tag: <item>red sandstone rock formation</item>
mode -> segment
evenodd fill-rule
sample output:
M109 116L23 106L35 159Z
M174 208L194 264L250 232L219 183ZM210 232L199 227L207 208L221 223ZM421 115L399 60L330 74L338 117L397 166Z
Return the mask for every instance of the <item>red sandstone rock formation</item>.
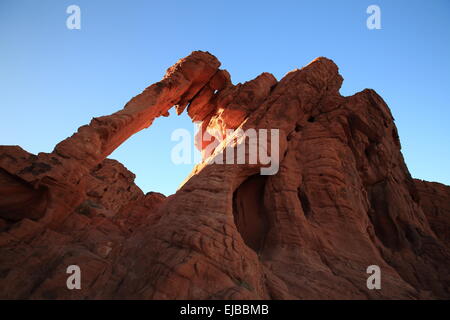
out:
M373 90L366 90L349 97L339 95L342 79L335 64L326 58L318 58L304 68L290 72L278 82L271 74L265 73L244 84L232 85L229 75L214 56L203 52L195 52L170 68L163 79L132 99L123 109L109 116L94 119L71 137L58 144L52 153L30 154L18 147L0 146L0 298L17 299L129 298L152 299L427 299L450 297L449 248L450 187L412 179L402 157L397 131L389 108ZM157 192L144 195L134 183L134 175L119 163L105 158L131 135L147 127L160 115L166 116L173 105L179 114L186 108L193 121L201 121L201 132L220 140L228 129L280 129L279 173L268 176L259 175L262 163L228 165L203 163L197 166L177 193L167 198ZM73 264L79 265L82 271L82 290L68 290L66 268ZM366 285L368 265L379 265L382 272L382 290L369 290ZM215 147L212 157L223 154L225 147L236 144L232 141ZM196 145L203 150L211 143L200 140Z

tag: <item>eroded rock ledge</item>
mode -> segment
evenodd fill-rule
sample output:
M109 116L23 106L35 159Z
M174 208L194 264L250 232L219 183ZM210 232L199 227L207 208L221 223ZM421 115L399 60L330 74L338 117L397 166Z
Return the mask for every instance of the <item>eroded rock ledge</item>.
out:
M94 118L89 125L80 127L77 133L58 144L52 153L30 154L16 146L0 146L0 298L18 299L127 298L152 299L421 299L450 297L449 205L450 187L412 179L402 157L399 138L390 110L380 96L368 89L349 97L342 97L339 92L342 81L336 65L328 58L318 58L302 69L290 72L278 82L271 74L265 73L244 84L232 85L228 72L221 70L219 61L209 53L197 51L170 67L163 79L129 101L123 109L109 116ZM144 194L134 183L134 175L116 161L107 159L108 155L133 134L151 125L156 116L166 116L173 106L178 114L186 110L193 121L201 121L202 132L224 132L228 129L275 128L280 130L280 171L274 176L259 176L259 165L198 165L177 193L167 198L157 193ZM82 290L66 289L66 267L73 264L80 265L82 272ZM382 290L367 290L366 267L377 264L382 269ZM207 145L201 141L197 144L202 150Z

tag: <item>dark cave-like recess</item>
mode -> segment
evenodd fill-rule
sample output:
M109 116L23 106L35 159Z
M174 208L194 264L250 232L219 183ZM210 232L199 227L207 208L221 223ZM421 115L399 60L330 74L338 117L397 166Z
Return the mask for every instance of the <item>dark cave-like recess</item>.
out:
M269 225L264 204L264 192L267 176L262 176L258 174L250 177L241 184L236 190L233 197L233 210L234 220L237 228L247 246L254 250L256 252L260 252L263 248L266 235L268 231Z

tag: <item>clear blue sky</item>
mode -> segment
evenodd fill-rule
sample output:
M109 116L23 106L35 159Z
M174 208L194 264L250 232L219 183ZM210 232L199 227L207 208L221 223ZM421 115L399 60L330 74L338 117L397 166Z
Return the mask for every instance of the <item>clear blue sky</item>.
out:
M414 177L450 184L449 158L450 80L450 0L416 1L367 1L363 0L341 1L298 0L294 1L213 1L143 1L95 0L47 1L0 0L0 145L19 145L30 152L51 151L56 143L70 135L94 116L107 115L121 108L132 97L162 77L167 67L194 50L207 50L216 55L231 74L234 83L248 81L264 71L271 72L279 79L288 71L305 65L318 56L327 56L337 63L345 80L341 91L342 95L350 95L365 88L373 88L382 96L391 108L397 124L407 165ZM136 183L144 190L172 194L192 169L192 165L173 165L169 154L176 143L170 140L170 133L177 128L193 129L187 114L178 118L173 114L168 118L157 119L153 126L132 137L111 155L137 175ZM375 3L381 7L382 30L368 30L366 26L366 7ZM81 9L81 30L67 30L66 25L66 7L76 3Z

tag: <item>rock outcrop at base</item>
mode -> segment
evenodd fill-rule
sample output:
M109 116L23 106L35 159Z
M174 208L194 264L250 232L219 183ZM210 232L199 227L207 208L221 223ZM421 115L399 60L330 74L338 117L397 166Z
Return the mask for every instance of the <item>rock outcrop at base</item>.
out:
M336 65L328 58L318 58L302 69L291 71L280 82L267 72L244 84L232 85L229 73L219 68L220 62L209 53L197 51L169 68L163 80L149 87L115 114L94 119L72 136L58 144L52 153L30 154L16 146L0 146L0 298L13 299L409 299L448 299L450 295L450 233L450 186L412 179L401 154L399 137L389 108L377 93L368 89L349 97L340 96L339 90L343 80ZM144 194L134 183L134 175L118 162L106 157L133 134L149 126L157 116L166 116L173 105L178 114L186 109L193 121L201 121L200 137L196 144L206 159L197 165L176 194L166 197L157 193ZM237 144L240 140L222 140L229 130L279 129L278 172L273 175L261 175L262 162L247 164L207 163L226 153L226 149ZM78 265L82 271L81 290L69 290L66 286L68 265ZM380 266L381 290L368 290L366 269L372 265ZM244 139L246 154L249 158L250 142ZM272 140L265 148L273 153Z

